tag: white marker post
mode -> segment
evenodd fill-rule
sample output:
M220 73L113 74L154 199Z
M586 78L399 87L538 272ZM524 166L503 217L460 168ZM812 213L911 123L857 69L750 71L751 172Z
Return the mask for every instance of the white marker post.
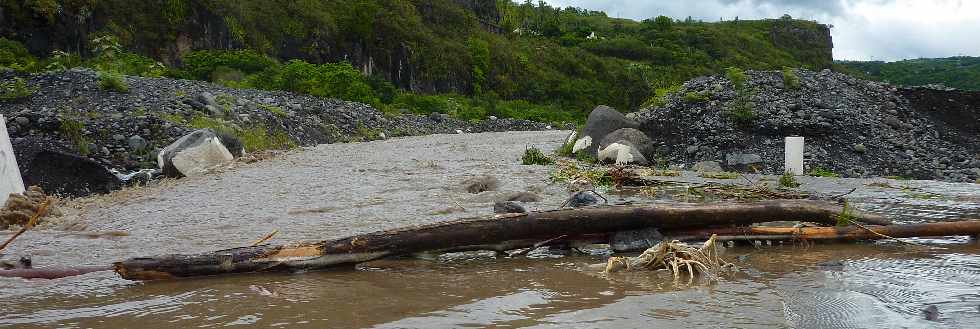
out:
M0 115L0 207L3 206L11 193L23 193L25 190L23 182L15 157L12 147L11 141L6 128L6 120L3 115Z
M804 137L794 136L785 138L785 172L795 175L803 175L804 173L803 155L804 151Z

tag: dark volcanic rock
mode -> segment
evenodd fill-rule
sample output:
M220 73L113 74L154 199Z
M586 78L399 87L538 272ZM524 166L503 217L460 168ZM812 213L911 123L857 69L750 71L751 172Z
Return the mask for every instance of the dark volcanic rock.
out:
M620 147L627 147L632 148L628 151L630 155L628 163L643 165L649 164L648 159L651 159L654 152L654 148L651 140L645 133L633 128L622 128L608 134L601 139L599 149L602 150L609 150L608 147L614 144L620 144ZM613 153L600 151L599 159L602 160L604 153ZM615 157L616 162L627 163L622 159ZM623 152L623 149L615 152L618 153Z
M494 213L499 214L522 213L526 213L528 212L525 207L516 201L502 201L494 203Z
M589 142L589 146L584 149L586 153L594 157L597 155L600 143L607 134L623 128L639 128L639 124L636 122L627 118L623 114L608 106L600 105L591 112L584 127L578 139L588 138Z
M67 150L60 148L56 142L42 140L30 138L20 138L13 141L14 151L26 186L35 185L52 194L75 197L98 193L107 193L122 187L122 182L102 165L90 159L72 154Z
M641 121L643 131L653 139L659 154L672 164L683 164L689 168L698 161L715 161L738 167L746 167L749 162L763 173L778 174L783 170L784 136L805 136L805 165L808 170L819 167L833 171L846 177L865 176L901 176L913 178L973 182L977 177L976 162L980 148L976 135L968 132L978 126L974 123L966 124L977 111L961 110L944 120L942 114L925 112L929 105L916 105L891 85L856 78L827 70L816 72L801 70L796 72L801 86L795 89L785 87L779 71L747 71L749 100L755 119L748 122L738 120L730 111L738 95L730 82L722 76L701 77L686 82L678 93L668 97L664 106L644 110L629 116ZM685 102L683 95L690 92L707 95L707 102ZM962 98L955 98L950 102L963 105ZM936 96L922 96L928 100Z

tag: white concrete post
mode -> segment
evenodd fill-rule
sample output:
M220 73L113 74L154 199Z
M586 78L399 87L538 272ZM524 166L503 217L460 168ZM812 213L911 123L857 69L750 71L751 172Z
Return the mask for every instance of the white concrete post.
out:
M23 182L13 151L11 141L6 128L6 120L3 115L0 115L0 208L4 205L10 193L23 193L25 190Z
M804 173L803 155L804 151L804 137L794 136L785 138L785 172L795 175L803 175Z

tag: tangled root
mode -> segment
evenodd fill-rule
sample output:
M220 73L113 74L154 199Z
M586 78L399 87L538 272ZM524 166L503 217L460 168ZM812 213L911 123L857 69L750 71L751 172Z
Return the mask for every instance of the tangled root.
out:
M656 270L665 269L672 273L676 282L685 274L689 278L688 283L692 283L696 275L712 280L716 280L720 274L735 271L735 265L727 262L719 257L715 244L716 236L714 235L699 248L690 246L678 241L663 241L645 251L637 257L611 257L608 261L604 273L612 273L622 271Z
M24 226L39 209L39 208L46 200L50 200L44 216L61 216L61 212L54 206L56 199L45 194L42 189L36 186L31 186L22 194L11 194L2 208L0 208L0 229L6 229L13 225Z

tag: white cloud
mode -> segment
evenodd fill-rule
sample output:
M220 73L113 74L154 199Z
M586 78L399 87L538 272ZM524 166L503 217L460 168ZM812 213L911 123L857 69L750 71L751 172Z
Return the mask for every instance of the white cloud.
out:
M553 6L572 6L604 11L611 16L622 17L640 20L660 15L664 15L680 19L690 16L707 21L715 21L720 18L731 19L737 16L743 19L772 18L787 14L799 18L815 20L834 25L832 32L835 44L835 59L876 60L894 60L924 57L944 57L960 55L980 56L980 6L980 1L970 0L728 0L677 1L671 0L549 0Z

